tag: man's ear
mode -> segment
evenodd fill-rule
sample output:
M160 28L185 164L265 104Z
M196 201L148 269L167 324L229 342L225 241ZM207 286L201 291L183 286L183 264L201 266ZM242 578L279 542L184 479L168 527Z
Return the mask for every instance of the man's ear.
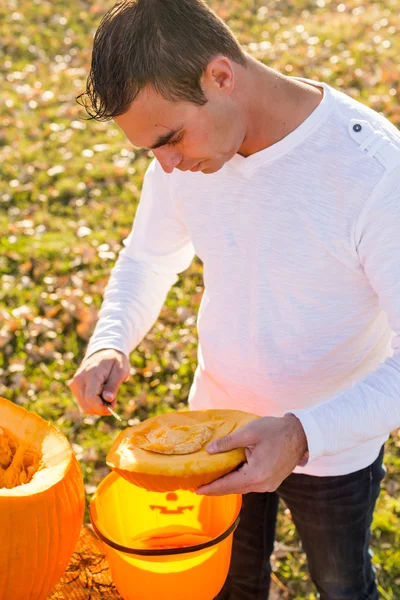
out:
M206 96L208 96L210 92L214 92L223 93L227 95L231 94L234 88L235 82L235 74L231 60L225 56L219 55L210 60L202 77L201 83Z

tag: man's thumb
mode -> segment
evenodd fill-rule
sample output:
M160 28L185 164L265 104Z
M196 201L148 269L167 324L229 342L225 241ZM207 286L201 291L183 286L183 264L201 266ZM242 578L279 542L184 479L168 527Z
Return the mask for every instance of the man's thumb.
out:
M103 388L101 395L104 400L110 403L111 403L115 400L116 394L116 390L115 392L108 388Z
M236 431L228 435L215 440L210 443L206 447L207 452L211 453L226 452L232 450L236 448L241 448L245 447L249 443L246 426L243 426Z

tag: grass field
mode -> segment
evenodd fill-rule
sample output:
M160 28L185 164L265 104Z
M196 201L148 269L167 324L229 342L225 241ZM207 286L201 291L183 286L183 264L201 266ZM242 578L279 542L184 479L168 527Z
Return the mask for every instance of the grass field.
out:
M3 233L0 242L0 394L54 422L69 438L82 465L88 497L108 471L103 460L120 426L111 417L101 418L81 415L66 384L80 363L94 325L107 277L133 220L149 155L133 149L113 123L99 123L82 120L85 115L74 99L83 90L90 63L92 37L102 15L113 3L79 0L4 0L0 5L1 41L4 58L0 63L3 82L0 109L0 226ZM215 0L210 3L230 25L246 49L261 61L287 74L325 81L386 115L399 127L400 0L361 1L297 0ZM195 368L197 343L195 320L202 292L202 266L197 260L171 290L159 320L131 358L131 378L120 390L118 409L129 425L150 415L184 406ZM386 461L388 471L373 524L373 551L383 599L400 599L400 498L400 435L394 431L387 446ZM315 600L316 596L307 574L305 557L287 512L281 507L274 576L277 593L282 598Z

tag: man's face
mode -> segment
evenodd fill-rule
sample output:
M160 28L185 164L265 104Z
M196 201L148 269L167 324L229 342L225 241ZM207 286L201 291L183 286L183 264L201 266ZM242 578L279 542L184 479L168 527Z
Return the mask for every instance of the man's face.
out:
M238 150L245 136L245 128L231 95L220 91L215 85L203 86L208 102L202 106L183 101L173 102L164 99L149 86L142 90L126 112L114 119L133 145L152 150L165 172L170 173L176 168L183 171L200 171L204 173L213 173L221 168Z

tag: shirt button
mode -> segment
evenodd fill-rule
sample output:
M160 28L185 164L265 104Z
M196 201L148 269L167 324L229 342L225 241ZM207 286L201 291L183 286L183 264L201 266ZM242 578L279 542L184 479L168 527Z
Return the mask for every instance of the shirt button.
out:
M356 132L360 132L362 130L362 126L360 124L356 124L353 126L353 130Z

